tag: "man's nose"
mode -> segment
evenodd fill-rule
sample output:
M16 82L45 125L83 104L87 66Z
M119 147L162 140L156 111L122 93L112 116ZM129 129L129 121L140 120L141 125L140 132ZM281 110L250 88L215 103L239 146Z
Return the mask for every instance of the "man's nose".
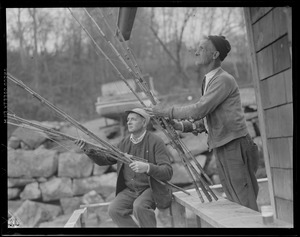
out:
M199 56L200 54L201 53L197 50L195 53L195 56Z

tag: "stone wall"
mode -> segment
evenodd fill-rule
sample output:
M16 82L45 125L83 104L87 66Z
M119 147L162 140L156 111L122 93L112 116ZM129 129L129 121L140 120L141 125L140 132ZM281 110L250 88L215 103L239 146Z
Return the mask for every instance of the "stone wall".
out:
M45 222L52 221L60 216L65 215L69 216L82 204L108 202L113 198L114 194L117 176L114 167L106 166L99 167L95 164L75 146L68 145L68 150L64 149L59 149L46 137L22 128L17 128L8 141L8 149L7 156L8 168L7 172L8 178L8 203L9 217L12 215L20 221L22 226L31 227L36 227L41 225Z

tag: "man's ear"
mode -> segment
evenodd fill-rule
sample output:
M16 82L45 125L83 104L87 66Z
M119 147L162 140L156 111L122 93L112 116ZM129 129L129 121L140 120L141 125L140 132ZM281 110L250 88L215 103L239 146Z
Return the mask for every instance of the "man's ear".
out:
M215 51L213 55L213 59L217 59L220 54L219 51Z

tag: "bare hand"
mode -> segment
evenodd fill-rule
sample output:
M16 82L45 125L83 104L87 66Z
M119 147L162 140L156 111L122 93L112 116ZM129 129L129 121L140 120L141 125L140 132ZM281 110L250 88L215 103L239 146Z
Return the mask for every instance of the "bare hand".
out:
M129 166L134 172L139 173L143 173L147 172L148 166L148 164L143 162L137 161L135 161L131 163L130 162Z
M75 140L74 144L75 142L75 146L76 145L82 150L83 150L86 144L85 140L81 139L77 139L79 140Z
M128 153L123 153L124 156L130 160L132 160L133 155L127 154Z

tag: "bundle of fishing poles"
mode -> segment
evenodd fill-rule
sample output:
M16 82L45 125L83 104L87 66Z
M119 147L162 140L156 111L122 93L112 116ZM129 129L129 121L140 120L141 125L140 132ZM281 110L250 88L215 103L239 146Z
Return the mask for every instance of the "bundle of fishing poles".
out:
M92 23L98 33L104 41L104 45L108 45L119 61L125 67L129 74L135 81L137 85L150 101L153 106L160 102L153 94L144 78L141 70L137 63L133 53L126 42L120 30L116 24L114 28L109 25L102 8L98 8L91 11L85 8L81 9ZM212 197L217 201L217 197L209 186L213 184L197 160L181 140L178 134L169 122L167 118L154 116L152 118L156 124L169 140L171 145L178 153L184 168L191 178L196 191L202 203L204 200L201 191L204 193L208 201L212 202ZM78 122L32 90L21 81L15 78L8 73L7 78L28 92L42 103L46 105L88 136L103 146L91 144L96 147L101 151L115 159L128 164L136 160L148 162L142 158L134 157L128 158L119 150L107 142L101 139ZM147 107L140 96L131 86L124 75L119 69L107 53L101 48L99 43L97 43L96 38L78 19L72 9L68 9L73 17L91 40L93 46L96 50L97 55L100 52L103 57L108 61L115 70L120 78L135 96L140 103L142 107ZM24 120L12 114L8 114L8 119L19 122L20 126L13 122L8 122L11 124L37 130L53 136L61 136L73 141L77 139L70 136L42 126L38 124ZM114 42L118 47L112 43L108 35L106 35L95 19L95 12L101 19L101 23L105 25L111 37L115 38ZM169 182L164 183L180 190L189 195L191 194L183 189L174 185ZM194 162L199 171L193 166L192 161ZM163 181L156 180L161 183ZM120 52L117 48L121 49Z

